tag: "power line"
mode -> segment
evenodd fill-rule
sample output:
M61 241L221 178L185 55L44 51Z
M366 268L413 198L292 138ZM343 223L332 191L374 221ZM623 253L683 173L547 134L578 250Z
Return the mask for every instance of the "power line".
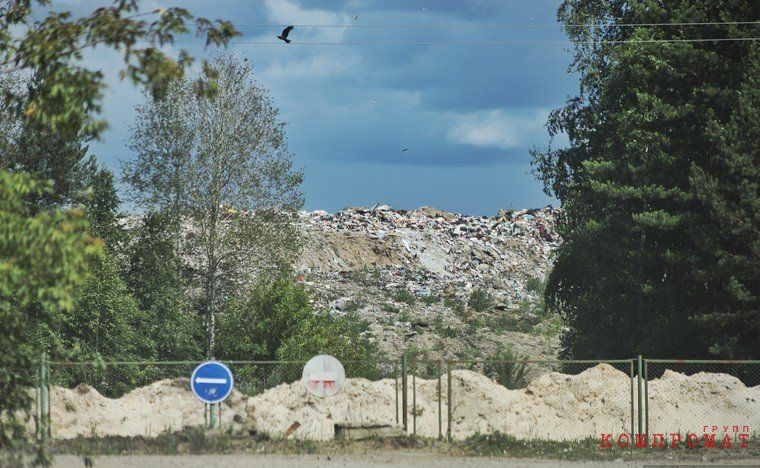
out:
M323 41L321 42L293 42L286 46L303 45L340 45L363 46L487 46L510 45L530 45L534 44L557 45L571 45L575 42L567 41L484 41L462 42L329 42ZM750 41L760 40L760 37L747 37L743 38L706 38L684 39L663 39L639 40L599 41L599 44L613 44L640 43L644 44L653 43L690 43L713 42ZM279 41L237 41L231 40L228 44L257 45L284 45ZM176 40L173 44L206 44L205 41ZM143 43L150 41L137 41Z
M292 24L296 28L376 28L401 29L405 28L420 29L438 28L442 29L457 28L554 28L558 27L575 28L591 28L595 27L602 28L629 27L671 27L694 26L718 26L741 25L760 25L760 21L733 21L729 22L684 22L662 23L617 23L597 24L593 23L585 24L571 24L565 25L560 23L546 24L381 24L371 25L349 24L342 25L334 24ZM233 23L234 26L283 28L291 24L266 24Z

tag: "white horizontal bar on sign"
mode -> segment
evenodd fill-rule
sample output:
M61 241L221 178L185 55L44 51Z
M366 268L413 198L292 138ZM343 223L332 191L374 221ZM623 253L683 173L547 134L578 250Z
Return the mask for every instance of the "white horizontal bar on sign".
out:
M195 380L196 383L217 384L225 384L227 383L227 379L221 378L213 378L197 377Z

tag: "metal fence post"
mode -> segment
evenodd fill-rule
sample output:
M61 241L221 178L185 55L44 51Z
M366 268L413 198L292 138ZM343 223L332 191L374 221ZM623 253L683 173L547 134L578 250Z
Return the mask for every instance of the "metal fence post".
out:
M635 436L635 415L634 392L634 361L632 358L630 361L630 418L631 430L630 435L632 441Z
M404 432L408 432L408 418L407 414L408 406L408 400L407 377L407 361L406 352L402 356L402 421Z
M644 367L644 403L645 419L645 423L644 428L648 439L649 429L649 411L648 404L649 406L648 389L648 363L645 358L643 363Z
M416 436L417 426L417 414L416 391L417 391L416 386L417 361L415 360L412 365L412 401L413 399L412 406L413 434Z
M40 359L39 377L40 383L40 427L41 441L46 441L48 434L47 421L48 423L47 408L48 410L47 401L48 397L47 393L46 358L46 353L42 352Z
M218 403L218 425L221 430L222 428L222 414L223 410L222 403L223 402Z
M52 439L51 402L51 381L52 371L51 367L50 362L45 354L45 359L46 379L45 379L47 399L46 421L47 437Z
M638 354L637 359L637 376L638 418L638 435L643 434L643 405L642 382L642 356Z
M452 423L452 374L451 363L450 360L447 364L447 415L447 437L448 441L451 441Z
M47 388L45 385L45 354L43 351L40 355L40 366L37 370L37 379L39 382L39 386L37 398L37 405L39 410L37 414L37 432L40 439L44 441L48 431L45 430L45 421L47 421L47 417L45 415L45 409L47 405L45 401L45 391Z
M438 365L438 377L437 388L438 410L438 439L441 440L442 438L442 388L441 390L442 383L442 379L443 365L441 360L439 360Z
M395 417L396 425L400 424L399 423L399 399L398 388L399 384L398 379L398 364L394 364L394 371L395 393Z

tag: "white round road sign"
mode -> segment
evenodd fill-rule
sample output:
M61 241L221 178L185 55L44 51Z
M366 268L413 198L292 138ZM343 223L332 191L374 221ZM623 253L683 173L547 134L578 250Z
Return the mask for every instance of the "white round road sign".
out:
M343 366L335 357L328 355L318 355L309 360L304 367L302 377L302 381L306 389L313 395L317 397L330 397L335 395L340 392L345 382L345 372Z

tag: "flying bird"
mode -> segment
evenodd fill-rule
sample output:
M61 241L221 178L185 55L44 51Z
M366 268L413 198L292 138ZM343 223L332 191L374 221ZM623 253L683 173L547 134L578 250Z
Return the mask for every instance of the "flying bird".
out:
M421 8L422 13L423 12L426 12L427 10L427 8Z
M376 103L376 101L372 100L369 102L373 105L377 104Z
M359 15L355 16L354 20L358 20L358 16Z
M400 151L403 152L407 152L408 150L408 148L404 148Z
M282 31L281 35L277 36L279 40L280 39L287 43L288 43L292 42L288 38L289 33L295 28L292 26L288 26Z

